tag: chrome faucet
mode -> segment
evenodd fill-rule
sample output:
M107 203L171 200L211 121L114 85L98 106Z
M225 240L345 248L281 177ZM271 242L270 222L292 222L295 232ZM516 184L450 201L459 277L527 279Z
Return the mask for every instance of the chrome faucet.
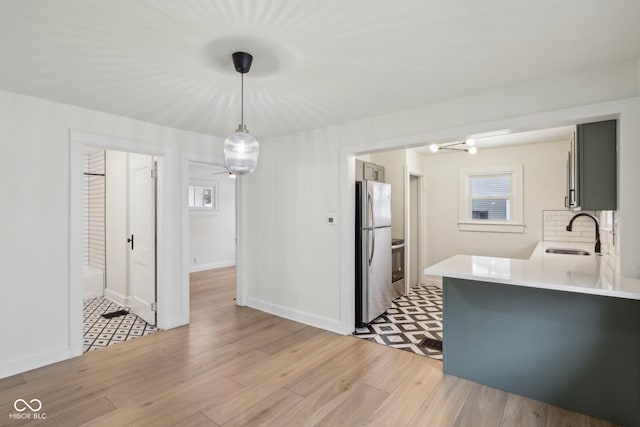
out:
M596 234L595 251L597 253L601 253L601 246L599 228L599 222L597 218L593 215L586 213L578 213L572 217L569 223L566 227L566 230L570 232L572 231L572 226L575 219L581 216L585 216L591 218L595 223L595 236Z

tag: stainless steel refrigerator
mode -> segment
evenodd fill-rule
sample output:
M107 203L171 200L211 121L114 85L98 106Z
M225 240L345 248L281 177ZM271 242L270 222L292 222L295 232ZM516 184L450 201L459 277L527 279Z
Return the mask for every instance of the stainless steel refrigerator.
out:
M356 326L367 324L383 313L390 307L393 300L397 295L392 284L391 253L391 184L365 180L356 182Z

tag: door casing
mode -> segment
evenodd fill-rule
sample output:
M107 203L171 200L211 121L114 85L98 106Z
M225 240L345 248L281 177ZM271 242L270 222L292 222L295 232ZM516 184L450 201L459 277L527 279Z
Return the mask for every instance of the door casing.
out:
M181 234L174 230L180 230L182 219L176 206L181 202L180 183L181 160L179 148L170 146L112 136L101 135L75 130L70 130L69 165L70 193L69 204L69 299L68 316L69 357L82 356L82 267L82 188L83 178L82 171L84 146L89 146L104 149L152 155L159 157L158 173L158 200L157 279L158 319L157 324L160 329L169 329L189 323L189 290L188 273L184 281L180 252L178 248L182 248Z

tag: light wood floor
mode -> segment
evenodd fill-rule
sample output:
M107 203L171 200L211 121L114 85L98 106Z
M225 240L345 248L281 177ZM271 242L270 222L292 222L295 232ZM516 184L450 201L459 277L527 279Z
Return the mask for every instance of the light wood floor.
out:
M9 422L7 416L17 398L40 398L47 416L46 425L76 426L81 424L111 426L134 425L198 425L351 426L368 424L387 426L609 426L609 423L443 374L440 362L352 337L338 335L254 310L235 306L235 269L228 268L193 274L191 278L191 325L164 331L9 378L0 380L0 424ZM26 421L11 421L16 424L29 425ZM45 425L41 420L32 423Z

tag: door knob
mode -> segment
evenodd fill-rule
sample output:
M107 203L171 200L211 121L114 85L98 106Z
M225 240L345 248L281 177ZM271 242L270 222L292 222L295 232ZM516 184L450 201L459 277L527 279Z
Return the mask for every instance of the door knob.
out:
M131 250L134 250L134 235L132 234L130 238L127 239L127 242L131 244Z

